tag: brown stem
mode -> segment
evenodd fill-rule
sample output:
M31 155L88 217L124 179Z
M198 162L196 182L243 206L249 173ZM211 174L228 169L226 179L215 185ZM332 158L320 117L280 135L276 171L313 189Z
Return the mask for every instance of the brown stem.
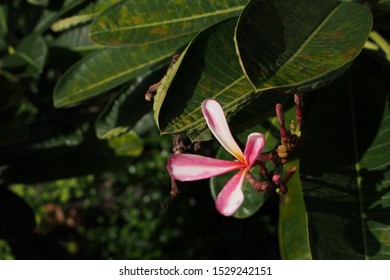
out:
M255 177L249 172L247 172L246 175L246 179L247 179L249 183L256 192L261 192L270 193L272 190L270 183L263 181L261 181Z
M258 159L257 157L257 162L261 162L259 161L263 162L272 160L273 156L272 153L266 153L268 154L263 154L259 155Z
M288 134L287 133L285 126L285 120L284 111L282 106L283 105L279 103L277 104L276 105L276 114L278 121L280 129L280 131L281 141L283 145L287 145Z
M162 204L161 202L161 207L163 208L167 208L172 201L176 198L179 193L179 191L177 187L176 181L172 178L171 179L171 190L170 195Z

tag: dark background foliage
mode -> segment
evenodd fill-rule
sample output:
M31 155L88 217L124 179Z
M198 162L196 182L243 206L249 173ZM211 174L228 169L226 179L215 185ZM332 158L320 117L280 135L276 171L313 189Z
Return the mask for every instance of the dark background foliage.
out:
M17 0L0 2L0 259L325 259L338 258L373 259L388 258L389 194L389 126L388 77L390 56L389 33L390 1L283 0L244 0L202 1L63 0ZM170 193L170 179L165 165L172 152L172 136L159 133L180 133L185 141L211 139L198 105L206 98L215 98L223 105L233 132L242 143L253 129L266 135L268 151L276 148L280 141L274 107L277 102L283 102L288 122L295 118L292 93L304 90L304 120L302 147L293 153L289 166L298 166L298 172L291 182L289 194L284 196L270 195L263 205L255 192L246 192L250 215L244 219L222 217L216 210L211 192L220 189L225 178L214 180L211 189L209 180L179 184L180 194L167 208L160 207ZM224 156L216 142L202 142L199 153L210 156ZM146 102L144 96L149 86L159 81L163 81L153 102ZM176 64L170 66L172 57L177 51L182 53ZM166 24L165 18L180 19ZM184 17L183 25L174 25Z

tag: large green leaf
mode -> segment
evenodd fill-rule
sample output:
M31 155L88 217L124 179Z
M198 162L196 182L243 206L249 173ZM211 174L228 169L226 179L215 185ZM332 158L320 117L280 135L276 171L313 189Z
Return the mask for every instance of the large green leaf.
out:
M52 24L51 29L56 32L64 30L77 25L92 21L99 14L106 9L119 1L120 0L97 0L86 7L76 14L59 20Z
M279 239L280 251L283 259L293 260L291 259L302 260L306 260L311 259L311 254L308 241L307 222L307 217L299 175L299 168L288 184L288 193L282 196L281 195L279 221ZM285 170L293 166L298 167L299 165L299 160L293 160L284 166Z
M388 259L390 255L390 191L389 187L390 177L390 104L388 87L381 84L380 80L353 69L341 79L318 93L312 105L311 113L306 117L310 122L306 130L308 134L307 140L304 144L301 160L301 178L308 219L309 239L313 259Z
M33 5L43 6L47 6L49 4L49 0L27 0L27 2Z
M220 102L229 119L245 105L249 104L256 96L256 115L262 115L282 99L281 94L270 94L270 92L264 92L256 95L250 83L242 71L236 55L233 37L237 18L232 18L216 25L197 35L187 48L181 55L178 61L163 79L156 96L154 104L155 119L162 133L176 133L185 132L194 140L204 140L210 138L208 134L202 134L206 128L204 119L200 109L200 105L204 99L213 98ZM239 120L245 123L248 119Z
M52 45L58 47L62 47L69 48L75 51L86 51L95 50L104 47L91 41L89 38L90 21L100 13L109 7L118 2L118 0L97 0L88 5L87 7L81 10L76 14L66 18L61 19L55 22L51 27L51 29L57 32L61 31L61 35L57 36Z
M54 103L56 107L61 107L71 105L88 99L124 83L134 78L147 72L149 68L156 64L169 59L174 53L179 48L190 38L182 37L183 38L166 41L156 44L139 46L128 48L107 48L99 50L77 63L64 74L56 86L54 93Z
M6 68L10 68L25 67L24 75L32 75L41 73L45 64L48 50L45 42L43 38L36 34L32 34L27 36L18 44L17 48L10 53L10 55L6 56L2 62L2 67Z
M101 114L96 122L95 127L98 138L111 138L132 129L140 119L152 109L152 103L145 100L145 93L149 86L158 81L164 74L168 66L168 65L162 64L159 68L143 76L128 88L121 92L109 103Z
M154 0L142 1L123 1L109 8L95 19L91 27L90 34L91 40L104 45L134 45L148 43L154 43L195 33L217 22L229 17L238 15L247 0L228 0L222 1L204 0L200 1L166 0L164 1Z
M143 143L135 131L130 131L126 133L108 140L108 146L114 150L116 156L138 156L142 153L143 149Z
M295 259L300 260L305 259L311 259L311 254L308 241L307 222L307 216L299 174L299 161L300 147L292 152L290 161L284 165L284 175L286 175L289 168L293 166L297 168L297 172L288 183L288 193L281 196L280 200L278 233L280 252L283 259ZM286 123L289 123L296 118L296 105L285 108L285 115Z
M0 5L0 48L4 46L2 45L5 45L5 41L4 40L8 32L7 13L7 7L1 4Z
M69 0L67 1L63 1L63 4L61 8L57 10L45 10L40 20L34 29L34 32L38 34L42 34L44 32L55 22L65 14L66 14L71 11L85 2L87 1L85 0Z
M260 0L251 0L243 11L238 22L236 33L236 42L241 62L246 73L256 90L263 90L273 88L279 88L286 92L312 90L329 83L342 74L349 66L352 60L359 54L365 43L371 29L372 21L372 16L368 8L362 4L335 0L276 0L272 1Z
M99 49L103 47L90 41L88 35L89 25L81 26L75 27L65 31L60 35L53 41L51 46L69 49L75 51L89 51Z

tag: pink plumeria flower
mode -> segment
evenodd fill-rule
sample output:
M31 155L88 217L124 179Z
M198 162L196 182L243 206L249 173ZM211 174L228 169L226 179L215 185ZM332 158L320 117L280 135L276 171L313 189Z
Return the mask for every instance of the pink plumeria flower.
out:
M171 177L176 180L181 181L194 181L209 178L235 170L239 170L226 184L218 195L216 201L216 207L219 212L226 216L233 215L241 205L244 200L243 190L242 190L246 175L253 166L264 148L265 142L263 134L259 133L253 133L248 136L246 146L243 153L234 139L229 128L222 108L218 102L212 99L208 99L202 102L201 108L209 128L215 137L228 152L237 159L232 161L211 158L203 156L191 154L180 154L174 155L168 160L167 168Z

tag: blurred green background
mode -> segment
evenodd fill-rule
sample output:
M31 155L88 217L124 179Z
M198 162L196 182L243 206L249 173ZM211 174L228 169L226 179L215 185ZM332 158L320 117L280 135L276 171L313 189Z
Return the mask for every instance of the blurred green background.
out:
M170 152L170 137L160 137L157 133L150 138L141 158L138 162L125 164L114 171L36 184L13 184L10 189L23 198L34 209L37 225L34 234L25 238L7 242L0 240L0 259L185 259L279 259L276 229L278 210L278 199L270 199L262 209L250 218L241 220L223 217L215 210L207 180L198 182L179 185L181 193L165 210L159 206L169 195L170 180L165 168L166 161Z

